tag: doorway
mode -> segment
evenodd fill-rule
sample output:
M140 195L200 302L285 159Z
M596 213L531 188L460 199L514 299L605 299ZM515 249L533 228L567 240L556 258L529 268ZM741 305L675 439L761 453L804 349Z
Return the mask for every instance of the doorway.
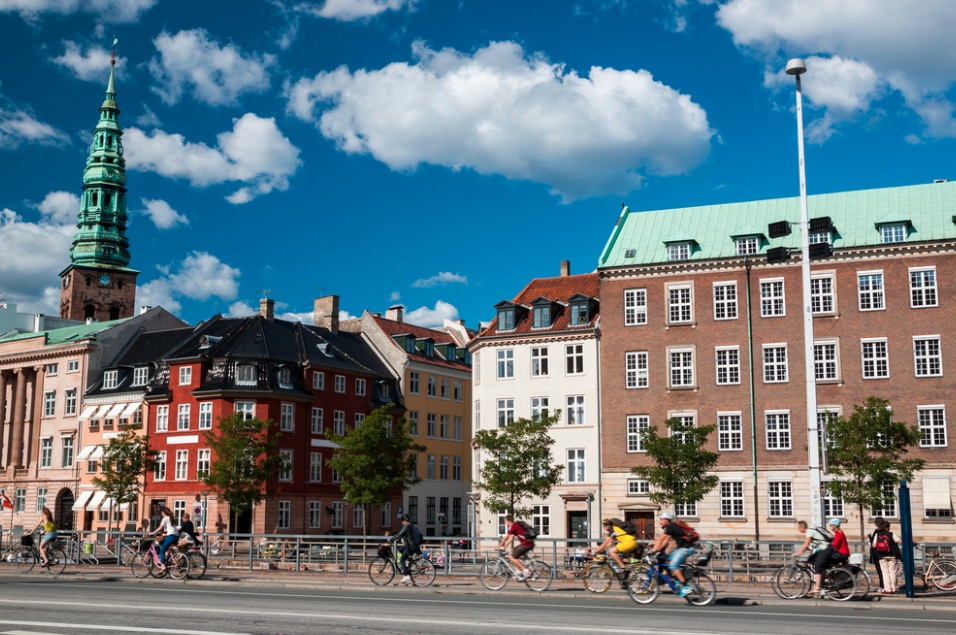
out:
M656 526L654 520L655 513L651 511L625 511L625 520L629 521L637 528L637 538L640 540L653 540L656 532Z
M587 515L586 511L567 511L567 523L568 531L567 538L572 539L579 539L585 542L588 538Z
M67 531L72 531L74 527L73 520L73 506L75 498L71 490L64 488L58 494L54 508L54 519L57 527L62 530Z

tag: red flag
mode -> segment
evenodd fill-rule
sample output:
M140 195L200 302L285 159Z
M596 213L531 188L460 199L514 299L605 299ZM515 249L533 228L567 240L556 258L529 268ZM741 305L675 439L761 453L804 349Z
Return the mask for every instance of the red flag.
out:
M2 502L2 507L5 509L14 509L14 505L7 495L0 491L0 502Z

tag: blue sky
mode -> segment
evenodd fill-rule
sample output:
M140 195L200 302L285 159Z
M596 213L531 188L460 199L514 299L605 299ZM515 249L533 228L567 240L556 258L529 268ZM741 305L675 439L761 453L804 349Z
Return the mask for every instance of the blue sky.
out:
M193 324L214 314L249 315L265 292L276 301L279 314L308 321L314 296L338 294L345 317L404 304L409 320L429 327L460 318L473 328L494 317L494 303L514 296L531 278L558 275L560 260L570 260L573 273L591 272L625 201L633 209L659 209L797 195L798 181L793 79L782 73L788 58L803 57L809 194L923 183L954 177L956 49L951 44L956 4L950 0L799 0L242 0L0 0L0 33L7 51L0 66L0 301L17 302L23 310L58 314L58 273L67 265L87 149L109 73L109 46L118 37L117 89L128 166L131 266L140 270L137 304L162 305Z

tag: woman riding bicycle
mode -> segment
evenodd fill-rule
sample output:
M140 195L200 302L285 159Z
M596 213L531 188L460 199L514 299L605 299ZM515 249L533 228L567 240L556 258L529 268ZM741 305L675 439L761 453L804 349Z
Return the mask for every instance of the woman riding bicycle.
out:
M42 528L44 533L39 544L39 550L41 561L41 567L46 567L48 564L47 547L51 545L58 535L55 529L55 524L53 520L52 513L45 505L41 510L41 519L33 531L36 531Z
M158 567L160 571L164 571L166 567L166 553L169 548L178 542L180 533L173 522L173 513L171 509L167 507L163 507L161 511L162 515L162 519L160 525L157 530L149 534L152 537L164 532L165 536L160 546Z

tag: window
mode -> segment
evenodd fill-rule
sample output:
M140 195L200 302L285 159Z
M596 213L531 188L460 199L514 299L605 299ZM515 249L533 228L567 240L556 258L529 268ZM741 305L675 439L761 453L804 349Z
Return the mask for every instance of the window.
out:
M570 326L582 326L587 325L590 321L588 306L587 301L576 301L571 303L570 310Z
M116 388L118 380L118 371L114 370L104 372L103 389L112 389Z
M453 386L453 397L455 401L462 402L463 400L463 387L464 385L462 380L455 380Z
M742 518L744 515L744 504L743 483L739 481L725 481L720 483L720 516L723 518Z
M452 479L458 481L462 480L462 456L454 456L452 466Z
M676 517L697 517L697 503L675 503L674 507Z
M43 437L40 441L40 468L48 468L52 466L52 461L53 441L52 437Z
M179 385L183 386L187 386L191 384L192 374L192 370L191 366L185 366L179 368Z
M257 369L255 365L249 364L240 364L237 369L237 376L236 381L237 385L243 385L248 386L257 384Z
M648 353L645 351L633 351L625 353L625 389L648 388Z
M291 482L293 478L293 463L294 451L291 449L280 449L279 454L281 461L281 465L278 476L280 481L287 482Z
M319 435L324 433L324 412L322 408L312 407L311 410L311 416L310 420L311 424L311 430L312 434Z
M824 484L822 494L824 513L824 517L844 517L844 505L842 497L835 494Z
M235 401L235 412L243 414L243 420L252 420L255 416L255 412L256 402L252 401Z
M944 406L940 405L938 406L918 406L918 427L921 436L919 442L920 447L947 447L945 412Z
M199 429L212 429L212 402L199 402Z
M158 451L155 456L154 473L154 480L161 481L165 480L166 476L166 451ZM94 463L93 461L89 461L89 463Z
M581 483L586 482L585 461L585 449L567 449L567 483Z
M626 415L626 444L627 452L631 453L642 452L646 451L643 441L642 433L649 428L649 415Z
M294 431L294 404L290 403L280 403L280 430L284 432L290 432Z
M787 450L791 449L791 440L789 412L765 412L766 442L768 450Z
M717 419L718 435L718 447L719 451L742 451L742 424L741 413L737 412L732 413L718 413Z
M887 339L861 340L862 368L863 379L880 379L889 377Z
M531 397L531 413L533 419L547 418L549 415L549 397Z
M497 399L497 419L499 428L504 427L511 423L513 423L515 419L514 404L514 399Z
M434 454L429 454L426 458L426 479L435 479L436 471L436 458Z
M410 453L410 477L416 481L419 477L418 464L418 453Z
M77 372L79 369L79 360L69 360L67 364L67 372Z
M440 415L439 438L446 439L450 437L448 437L449 431L449 415Z
M441 399L446 399L446 400L450 398L450 378L446 377L441 377L441 388L440 393Z
M905 241L906 233L906 223L897 223L895 224L889 224L880 226L881 242L885 244L890 243L897 243Z
M345 412L337 410L333 414L333 430L334 434L342 436L345 434Z
M532 505L531 525L539 536L550 536L550 505Z
M764 383L782 383L788 381L787 358L787 350L786 345L776 344L764 345L762 350L763 364L763 373Z
M409 376L409 390L410 394L419 394L420 386L420 377L419 373L414 371L410 371Z
M449 456L443 455L440 459L440 465L439 478L443 480L448 480L449 472Z
M48 391L44 392L43 403L43 417L52 417L55 415L56 395L56 391Z
M514 351L511 349L497 350L497 379L514 378Z
M688 260L690 257L691 246L689 242L680 243L668 245L668 261L679 261Z
M810 232L808 238L809 244L829 244L831 241L831 236L830 232Z
M286 367L282 367L278 369L277 376L277 381L280 387L285 388L292 388L292 372L290 368Z
M938 305L936 277L936 271L934 266L929 268L909 269L910 283L911 308L915 308L934 307Z
M714 294L714 320L722 320L737 319L738 315L737 298L737 290L736 283L715 283L713 288Z
M343 528L343 522L344 504L340 501L336 501L332 503L333 513L332 514L331 527L340 529Z
M669 371L670 387L689 387L695 385L694 366L694 357L692 349L671 349L669 353L670 367Z
M63 436L61 439L61 467L68 468L73 467L74 457L74 439L70 436Z
M513 330L515 327L515 312L513 308L506 308L498 311L498 319L497 330L502 331Z
M47 505L48 489L47 487L38 487L37 492L36 511L37 513L41 512L43 508Z
M169 405L158 405L156 411L156 432L164 432L168 430L168 413Z
M312 482L321 482L322 478L322 456L321 452L310 452L309 479Z
M408 514L412 523L418 523L418 496L409 496Z
M335 468L331 468L331 483L341 483L342 481L341 474ZM334 459L338 454L333 454Z
M693 318L693 311L691 287L687 285L668 287L668 322L672 324L691 323Z
M187 480L188 464L188 450L177 450L175 456L175 464L174 479L177 480Z
M627 481L627 496L645 496L650 494L650 485L649 481L639 479L629 478Z
M382 504L380 509L381 513L380 523L382 527L390 527L392 523L391 502L387 502Z
M759 251L759 242L760 240L758 236L749 236L735 239L736 255L741 256L757 254Z
M188 430L190 422L190 404L178 404L177 421L177 430Z
M883 277L883 271L875 271L873 272L861 272L857 274L859 305L859 311L885 310L885 301Z
M435 413L427 413L426 418L427 423L426 426L426 436L429 438L435 438L437 435L437 426L436 428L437 421Z
M681 426L686 427L693 427L696 425L694 413L672 413L669 418L676 419ZM679 437L683 440L684 434L679 432L674 435Z
M324 372L319 371L315 371L312 375L312 386L314 390L325 390L325 376Z
M77 404L77 389L73 388L65 390L64 405L64 415L68 416L76 414Z
M418 411L408 411L408 415L407 419L408 425L408 434L411 436L418 436L419 415Z
M426 497L426 522L431 524L436 522L436 507L435 503L436 501L435 497Z
M430 397L437 397L437 380L435 376L429 375L427 378L427 395Z
M942 477L928 477L924 476L922 480L924 515L927 518L943 518L948 519L952 518L952 503L950 487L950 479L948 476Z
M639 325L643 325L647 323L647 314L646 289L630 289L624 291L624 326Z
M885 518L897 518L899 513L895 488L895 484L892 480L882 484L882 490L884 499L881 507L872 509L872 516L881 516Z
M547 328L551 326L551 305L543 305L541 306L537 306L533 308L533 328Z
M334 388L335 392L340 393L346 393L346 380L345 376L340 375L336 375L334 381Z
M58 371L58 364L54 363L46 364L46 374L49 376L53 376L57 375Z
M723 347L715 349L716 357L716 381L717 385L735 385L740 384L740 368L739 349L735 345L734 347Z
M142 386L146 385L148 378L149 367L135 367L133 373L132 386Z
M831 314L835 312L834 288L834 279L832 274L820 275L811 278L811 308L813 314Z
M929 336L925 337L914 337L914 352L915 374L918 377L935 376L942 376L941 360L940 341L939 336Z
M278 516L277 521L278 529L282 530L286 530L290 529L291 511L291 501L286 500L284 501L278 501Z
M760 282L761 317L776 317L785 315L785 305L784 280L768 280Z
M208 475L210 471L211 459L211 449L197 449L197 479L201 479L204 475Z
M548 376L549 372L548 365L548 347L531 347L531 375L534 377L539 377Z
M585 395L569 395L567 398L567 425L571 426L578 425L586 425L585 408Z
M309 525L310 529L316 529L321 528L321 522L323 511L323 507L321 501L309 501Z
M566 345L566 374L571 375L582 374L584 371L584 356L582 343L581 344Z
M772 518L788 518L793 516L793 504L792 483L788 481L768 482L769 508L769 516Z
M814 342L814 357L815 379L818 381L834 381L839 379L839 368L838 351L836 342L831 341L829 342Z

